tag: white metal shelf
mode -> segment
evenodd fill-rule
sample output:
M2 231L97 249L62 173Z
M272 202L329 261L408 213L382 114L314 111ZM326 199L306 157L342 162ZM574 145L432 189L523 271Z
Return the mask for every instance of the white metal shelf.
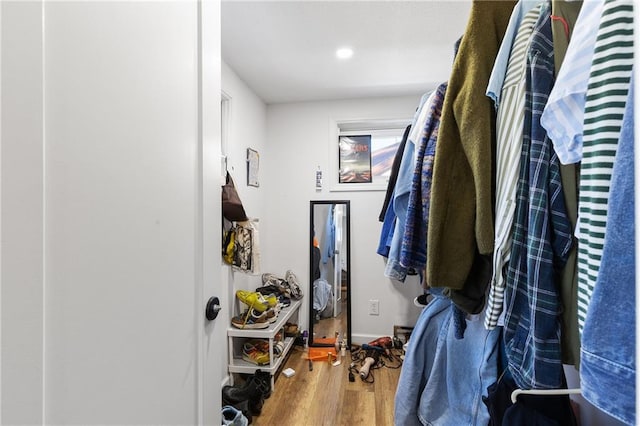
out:
M280 331L285 336L283 328L288 321L296 314L298 323L300 319L300 314L299 309L302 304L302 300L291 301L291 305L283 309L279 312L277 320L266 329L242 329L231 326L227 329L227 333L229 354L228 370L230 373L231 384L233 384L233 373L238 373L251 374L259 369L270 373L272 389L274 384L274 376L294 344L295 338L289 337L284 337L284 349L279 357L274 356L275 337ZM246 361L242 358L240 342L234 343L236 338L249 339L255 338L260 339L267 339L269 342L269 348L270 362L266 365L259 365Z

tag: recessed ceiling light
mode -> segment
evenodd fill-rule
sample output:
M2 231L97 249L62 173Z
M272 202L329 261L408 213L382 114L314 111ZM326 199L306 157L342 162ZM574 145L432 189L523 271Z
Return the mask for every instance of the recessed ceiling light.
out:
M352 49L348 47L344 47L336 50L336 57L340 59L347 59L353 56L353 52L354 53Z

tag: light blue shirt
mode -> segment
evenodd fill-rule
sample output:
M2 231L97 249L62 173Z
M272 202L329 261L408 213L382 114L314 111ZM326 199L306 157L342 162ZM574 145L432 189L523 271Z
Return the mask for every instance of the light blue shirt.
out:
M496 111L499 104L503 84L505 79L507 67L512 47L514 41L522 20L527 12L542 2L539 0L521 0L515 6L512 13L504 36L496 58L486 91L486 95L493 100Z
M541 122L552 142L561 164L570 164L579 162L582 158L582 141L585 103L588 83L594 51L596 37L604 4L604 0L592 0L584 2L574 28L563 63L542 115Z

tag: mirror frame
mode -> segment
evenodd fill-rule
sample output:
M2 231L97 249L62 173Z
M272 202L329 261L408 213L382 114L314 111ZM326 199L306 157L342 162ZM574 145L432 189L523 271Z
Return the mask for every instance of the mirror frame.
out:
M351 272L350 230L351 226L350 211L350 200L310 200L309 231L309 307L309 346L328 346L325 344L317 344L313 342L313 327L314 323L313 306L313 252L314 224L314 207L317 205L323 205L340 204L345 205L346 211L346 231L345 229L347 259L346 263L347 269L346 273L347 287L346 291L347 305L347 328L346 333L347 347L350 351L351 345Z

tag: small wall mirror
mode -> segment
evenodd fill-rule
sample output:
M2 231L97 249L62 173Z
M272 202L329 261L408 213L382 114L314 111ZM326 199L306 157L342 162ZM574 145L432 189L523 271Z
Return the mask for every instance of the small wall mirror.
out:
M322 340L334 338L336 332L340 333L342 339L346 339L347 347L351 347L350 272L350 200L323 200L310 202L310 273L311 293L309 298L310 302L309 341L309 346L334 346Z

